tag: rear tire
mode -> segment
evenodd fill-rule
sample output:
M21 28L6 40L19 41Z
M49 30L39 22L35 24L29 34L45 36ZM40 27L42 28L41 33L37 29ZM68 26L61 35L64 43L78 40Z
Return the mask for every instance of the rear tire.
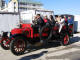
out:
M27 44L26 39L25 38L21 36L17 36L16 38L15 36L15 39L11 41L10 45L10 49L13 54L18 56L19 55L25 54L24 53L25 51L27 47L26 48Z
M69 45L70 38L68 34L64 34L63 39L62 37L61 45L65 46L68 45Z

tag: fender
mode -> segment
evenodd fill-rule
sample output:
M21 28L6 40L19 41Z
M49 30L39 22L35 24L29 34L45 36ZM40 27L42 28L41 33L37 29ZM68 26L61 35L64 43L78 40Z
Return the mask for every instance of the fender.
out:
M12 35L8 38L11 40L12 40L16 37L19 36L23 36L26 40L27 38L26 42L29 41L27 42L31 43L24 34L15 34L13 35Z
M27 37L23 34L15 34L13 35L12 35L8 38L11 40L18 36L22 36L26 38Z

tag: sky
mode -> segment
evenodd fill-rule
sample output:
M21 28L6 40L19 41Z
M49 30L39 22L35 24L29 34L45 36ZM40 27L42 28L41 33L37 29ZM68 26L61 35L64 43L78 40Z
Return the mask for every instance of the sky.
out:
M5 0L6 2L7 5L10 0Z
M80 0L34 0L36 1L40 1L43 5L44 9L46 9L54 11L54 14L69 14L76 15L80 15ZM5 1L8 3L8 0Z
M54 12L54 14L69 14L76 15L80 15L80 0L35 0L38 1L42 2L45 9L53 10Z

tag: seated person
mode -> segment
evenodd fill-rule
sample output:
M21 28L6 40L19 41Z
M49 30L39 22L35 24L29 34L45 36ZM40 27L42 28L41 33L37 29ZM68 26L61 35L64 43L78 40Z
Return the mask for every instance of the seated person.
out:
M68 18L68 25L72 25L73 24L73 20L70 15Z
M59 27L60 17L61 16L55 15L55 26Z
M47 15L42 19L44 20L44 24L50 24L50 20L48 19Z
M33 24L33 25L37 24L37 16L35 16L33 22L32 20Z
M61 32L63 25L64 27L65 21L64 16L62 16L60 17L59 28L59 34Z
M42 26L44 22L41 16L39 15L41 14L37 14L35 17L34 21L32 22Z
M39 15L41 14L37 14L37 23L41 28L44 24L44 22L41 16Z
M64 27L65 21L64 16L56 16L56 24L55 25L59 27L59 34L61 32L63 25Z
M46 16L48 15L44 16L43 21L44 19L44 23L47 23L48 21L48 17Z
M36 28L42 28L40 27L44 26L44 22L41 16L39 15L41 14L37 14L33 22L33 27Z
M51 18L49 18L50 22L51 25L55 25L56 22L53 16L52 15L48 16Z
M67 18L68 17L64 15L65 23L68 24Z

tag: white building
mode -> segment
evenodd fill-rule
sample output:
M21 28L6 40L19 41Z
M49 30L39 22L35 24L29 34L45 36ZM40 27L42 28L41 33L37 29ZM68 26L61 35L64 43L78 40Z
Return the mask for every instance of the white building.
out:
M1 9L0 12L18 12L18 4L15 0L11 0L6 6L5 4L5 8ZM16 3L16 4L15 5L15 3Z
M19 23L19 14L17 13L5 12L0 12L0 33L1 35L1 31L8 32L9 32L14 28L16 28Z
M34 0L11 0L6 7L7 8L1 9L0 14L0 21L1 19L0 26L0 34L2 30L3 31L10 31L14 28L18 26L15 25L19 24L19 23L22 19L23 22L32 23L32 21L35 15L37 14L46 15L53 14L53 11L48 10L44 9L43 8L42 3L33 1ZM2 5L3 4L0 5L1 7ZM19 11L20 13L21 14L18 13ZM2 0L0 0L0 1L1 1ZM15 13L14 14L14 12L15 12Z
M20 12L29 10L42 9L42 3L33 1L34 0L11 0L8 4L6 8L1 11L12 12Z
M35 0L18 0L18 5L19 11L23 11L30 10L38 9L42 9L42 3L34 1Z
M5 8L5 0L0 0L0 10L4 8Z

